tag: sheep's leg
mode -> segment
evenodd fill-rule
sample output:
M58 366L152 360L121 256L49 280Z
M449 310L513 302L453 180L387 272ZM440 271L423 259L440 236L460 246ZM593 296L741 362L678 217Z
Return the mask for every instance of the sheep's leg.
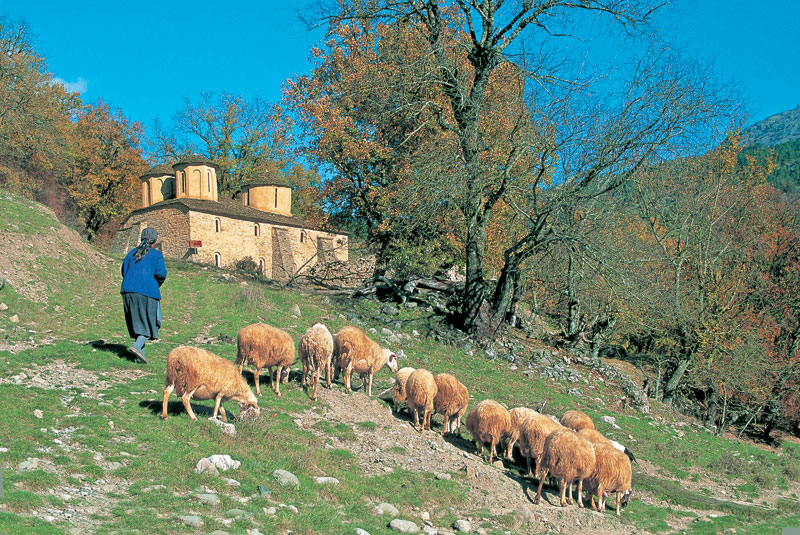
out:
M414 428L417 429L419 426L419 414L418 410L416 407L412 408L412 412Z
M344 370L344 377L345 387L348 392L352 392L351 385L351 381L352 365L348 365Z
M577 504L579 508L584 508L584 506L582 496L583 486L582 488L583 479L578 478L577 489Z
M510 460L514 459L512 454L514 445L516 441L510 438L507 444L506 455L505 454L506 459Z
M189 392L184 393L181 399L186 410L189 415L191 421L196 421L197 418L190 405L190 400L198 387Z
M533 478L532 467L531 457L526 455L527 467L528 472L527 475L529 478Z
M475 439L474 441L476 446L476 455L483 459L483 447L482 443L479 439Z
M215 404L213 412L212 417L216 419L221 410L222 421L227 422L227 418L225 413L225 409L221 407L222 397L221 393L216 396L215 400Z
M622 494L619 490L616 493L616 516L619 517L621 516L621 504Z
M256 390L256 395L261 397L260 384L259 378L260 374L260 368L255 367L253 374Z
M569 480L568 487L567 503L572 506L573 502L572 496L573 494L573 482Z
M280 388L280 382L281 373L283 369L283 365L278 365L276 372L275 380L272 381L273 391L276 393L277 397L281 397Z
M590 502L591 508L594 512L599 510L599 505L601 502L601 491L599 487L598 486L597 493L597 505L595 505L595 496L593 495L590 496Z
M494 456L496 455L496 448L497 440L496 438L492 438L492 440L490 444L489 463L490 464L492 464Z
M304 388L308 387L307 386L307 376L310 370L309 367L308 363L304 361L302 364L302 375L301 386Z
M540 504L543 485L545 480L547 476L547 472L545 469L543 476L541 477L540 478L536 496L533 502L536 505Z
M331 366L332 366L330 361L327 361L325 366L326 372L326 379L327 389L331 389L332 385L331 380L332 379L331 374Z
M368 383L368 387L367 392L369 397L370 396L371 398L372 392L371 394L372 389L373 377L373 373L371 373L369 374Z
M571 495L568 501L565 495L567 488L567 483L565 479L559 479L560 499L560 506L565 507L569 504L567 503L571 504Z
M313 372L312 378L313 388L313 394L312 399L315 400L317 399L317 391L319 380L320 373L320 369L319 368L315 368Z
M161 417L164 421L168 418L167 411L168 403L168 399L175 387L174 383L165 387L164 392L162 406L162 411Z

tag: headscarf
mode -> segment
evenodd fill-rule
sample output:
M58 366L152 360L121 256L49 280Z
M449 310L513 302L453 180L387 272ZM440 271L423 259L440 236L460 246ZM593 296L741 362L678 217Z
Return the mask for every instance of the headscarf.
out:
M148 227L143 229L141 235L141 242L138 246L134 255L135 261L137 262L147 254L158 237L158 233L154 228Z

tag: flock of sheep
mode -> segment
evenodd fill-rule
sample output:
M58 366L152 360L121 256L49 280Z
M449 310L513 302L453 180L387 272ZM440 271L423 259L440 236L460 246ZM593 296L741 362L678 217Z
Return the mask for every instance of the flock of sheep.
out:
M484 443L489 446L488 462L493 462L499 444L505 441L505 457L511 461L515 443L526 460L528 476L533 478L532 461L536 462L536 477L540 480L534 504L540 503L543 483L549 476L559 481L561 507L572 503L572 485L577 482L577 506L583 507L582 493L585 487L590 496L592 509L604 511L607 494L616 492L616 516L630 496L632 475L631 456L624 447L599 433L588 415L578 410L567 411L560 420L525 407L508 410L494 400L483 400L467 415L465 425L472 436L479 455L483 456ZM415 428L431 429L431 417L435 412L444 416L442 433L456 433L469 402L469 389L453 376L444 372L434 376L429 370L406 367L399 370L396 355L369 338L360 328L345 326L334 337L324 325L317 323L308 329L299 342L298 350L302 364L302 384L316 400L320 374L324 369L327 387L331 388L331 377L343 372L345 389L352 392L350 380L352 372L360 373L367 395L372 396L373 375L385 365L395 374L394 398L395 408L405 400ZM173 391L180 397L191 420L197 420L189 400L216 400L212 416L228 420L222 402L232 399L239 403L241 415L259 413L258 401L241 373L245 363L253 366L256 394L260 395L259 375L263 368L270 372L273 392L280 397L280 383L287 384L290 366L295 362L295 345L290 335L281 329L259 323L242 328L237 335L237 356L235 364L200 348L181 346L169 352L161 417L166 421L168 400Z

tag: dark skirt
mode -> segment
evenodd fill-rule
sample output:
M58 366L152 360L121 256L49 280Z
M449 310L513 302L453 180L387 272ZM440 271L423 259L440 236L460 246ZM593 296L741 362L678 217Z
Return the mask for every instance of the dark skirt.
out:
M158 339L158 330L161 325L161 318L160 301L154 298L135 293L122 293L123 304L126 322L130 337L134 339L141 335L151 339Z

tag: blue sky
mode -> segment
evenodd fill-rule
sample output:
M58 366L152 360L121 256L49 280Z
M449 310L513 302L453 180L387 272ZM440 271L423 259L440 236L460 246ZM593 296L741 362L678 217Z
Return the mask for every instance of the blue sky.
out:
M142 122L148 130L157 116L167 122L187 98L196 101L201 91L226 91L249 98L257 96L273 102L279 99L282 82L291 76L309 73L308 52L322 34L308 35L294 11L306 4L298 0L271 1L207 1L139 0L135 2L30 0L1 0L0 12L13 19L24 18L37 36L37 48L47 60L51 72L90 103L100 98L121 110L130 119ZM721 78L740 84L750 123L800 105L800 42L796 27L800 18L800 0L766 0L758 7L750 0L696 0L682 3L680 15L674 19L677 37L691 55L713 59Z

